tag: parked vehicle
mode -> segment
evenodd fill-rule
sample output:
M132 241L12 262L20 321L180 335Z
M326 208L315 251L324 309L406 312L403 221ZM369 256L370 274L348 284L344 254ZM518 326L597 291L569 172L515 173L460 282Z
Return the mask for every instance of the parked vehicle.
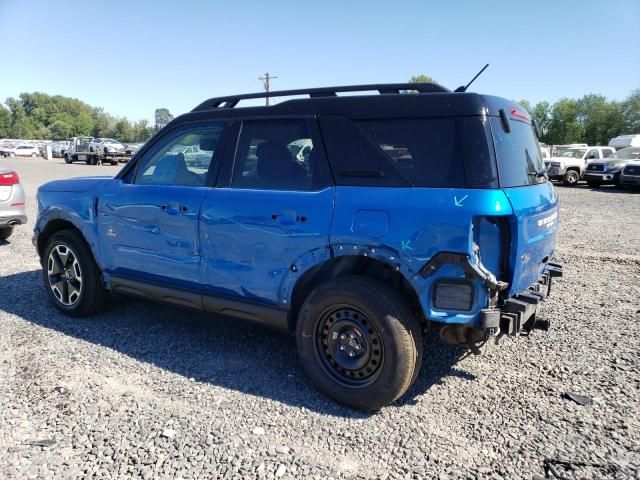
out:
M134 154L142 147L143 143L128 143L130 144L125 144L125 153L131 154L132 155Z
M610 140L608 145L615 148L617 150L632 147L640 147L640 134L629 134L627 135L621 135Z
M94 141L93 137L73 137L69 139L70 146L64 152L65 163L69 164L78 161L82 161L89 165L105 164L118 165L119 162L127 162L131 156L123 151L110 152L95 148L91 149L91 144L98 145Z
M13 147L3 148L1 153L5 157L28 156L35 157L40 156L40 152L38 148L33 146L25 145L18 145L20 146Z
M632 160L625 164L620 174L619 181L620 185L624 187L627 186L635 188L640 188L640 160Z
M18 175L15 171L0 167L0 242L9 238L13 232L15 226L26 223L27 221L25 203L25 194Z
M587 164L586 170L584 176L584 180L592 187L597 187L601 185L615 185L619 184L619 179L622 168L630 161L640 158L640 147L632 147L619 150L609 157L605 159L592 161Z
M578 148L586 148L589 146L584 143L573 143L575 144L557 145L553 145L551 149L551 157L561 157L567 149Z
M51 145L52 155L55 158L63 158L64 154L65 151L68 147L67 143L55 143Z
M588 162L595 160L608 158L613 155L615 150L611 147L590 146L592 147L569 148L565 150L560 157L554 157L549 160L547 171L548 177L553 180L562 181L564 185L573 186L577 184L583 177Z
M558 199L545 173L531 120L522 107L508 100L486 95L452 92L436 84L392 84L269 92L269 97L309 95L265 107L236 107L246 99L264 98L264 93L210 99L173 121L149 141L115 177L76 178L51 182L39 188L34 243L42 262L44 285L55 307L70 316L85 316L102 310L109 292L120 292L218 314L252 320L295 332L299 356L307 374L323 393L348 406L368 410L381 408L403 395L417 377L423 356L421 330L437 327L444 342L478 351L478 345L494 335L516 335L550 327L535 312L549 293L552 277L562 275L562 266L552 263L558 222ZM208 168L188 164L183 148L195 145L208 155ZM287 147L303 143L313 148L302 160ZM340 92L373 91L381 95L336 95Z
M121 143L116 140L112 139L104 138L93 138L89 143L89 152L102 152L106 154L111 153L125 153L125 146Z

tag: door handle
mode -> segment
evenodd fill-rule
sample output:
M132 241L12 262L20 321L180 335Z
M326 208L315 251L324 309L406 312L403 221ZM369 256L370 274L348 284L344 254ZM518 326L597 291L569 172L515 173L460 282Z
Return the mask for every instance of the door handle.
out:
M175 215L179 212L186 212L189 208L185 206L177 203L170 203L168 204L164 204L160 205L160 209L171 215Z
M272 220L284 225L289 225L293 224L297 222L305 223L307 221L307 217L303 215L298 215L295 211L288 210L278 213L273 213L271 216Z

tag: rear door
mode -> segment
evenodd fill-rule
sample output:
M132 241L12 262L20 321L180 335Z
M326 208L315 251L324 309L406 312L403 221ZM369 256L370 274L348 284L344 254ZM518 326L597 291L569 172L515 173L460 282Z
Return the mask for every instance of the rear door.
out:
M138 161L135 169L122 179L114 179L99 197L98 210L101 250L105 268L108 273L159 281L186 286L197 286L200 281L200 248L198 222L202 200L208 188L207 183L210 168L215 168L218 148L225 126L224 121L191 124L171 130L155 143ZM183 153L191 148L190 154Z
M522 117L524 113L512 111L510 121L510 132L506 131L500 118L491 118L491 124L494 141L499 174L500 185L510 202L514 213L510 220L510 229L511 233L509 262L510 266L510 295L521 292L537 281L549 261L553 258L558 222L558 200L553 187L543 173L543 164L539 148L532 125Z
M306 255L322 255L328 252L330 226L333 213L333 198L334 194L314 119L309 118L247 120L236 124L237 132L227 151L217 187L207 191L203 204L200 227L203 246L204 272L210 292L268 304L288 306L283 303L291 286L287 284L288 275L303 269L306 262L312 259ZM300 151L300 144L309 147L305 154Z

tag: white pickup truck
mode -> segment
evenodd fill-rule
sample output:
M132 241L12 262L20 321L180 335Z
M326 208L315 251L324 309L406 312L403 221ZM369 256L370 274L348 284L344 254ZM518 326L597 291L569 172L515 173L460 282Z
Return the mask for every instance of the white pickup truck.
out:
M615 153L615 149L611 147L593 146L588 147L568 148L559 156L551 158L548 162L547 174L550 179L555 180L561 180L564 185L573 186L577 184L583 177L588 162L595 160L607 158Z

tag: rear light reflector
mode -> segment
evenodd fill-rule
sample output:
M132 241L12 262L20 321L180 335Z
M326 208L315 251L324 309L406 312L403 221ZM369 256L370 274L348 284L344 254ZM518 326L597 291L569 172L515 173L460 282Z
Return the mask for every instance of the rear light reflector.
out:
M467 311L471 310L473 303L474 288L472 284L465 282L440 280L435 285L433 299L435 308L445 310L456 310Z
M14 203L10 205L13 207L23 206L26 204L23 202L19 203Z
M0 186L9 186L19 184L20 182L19 178L16 172L10 172L6 173L0 173Z

